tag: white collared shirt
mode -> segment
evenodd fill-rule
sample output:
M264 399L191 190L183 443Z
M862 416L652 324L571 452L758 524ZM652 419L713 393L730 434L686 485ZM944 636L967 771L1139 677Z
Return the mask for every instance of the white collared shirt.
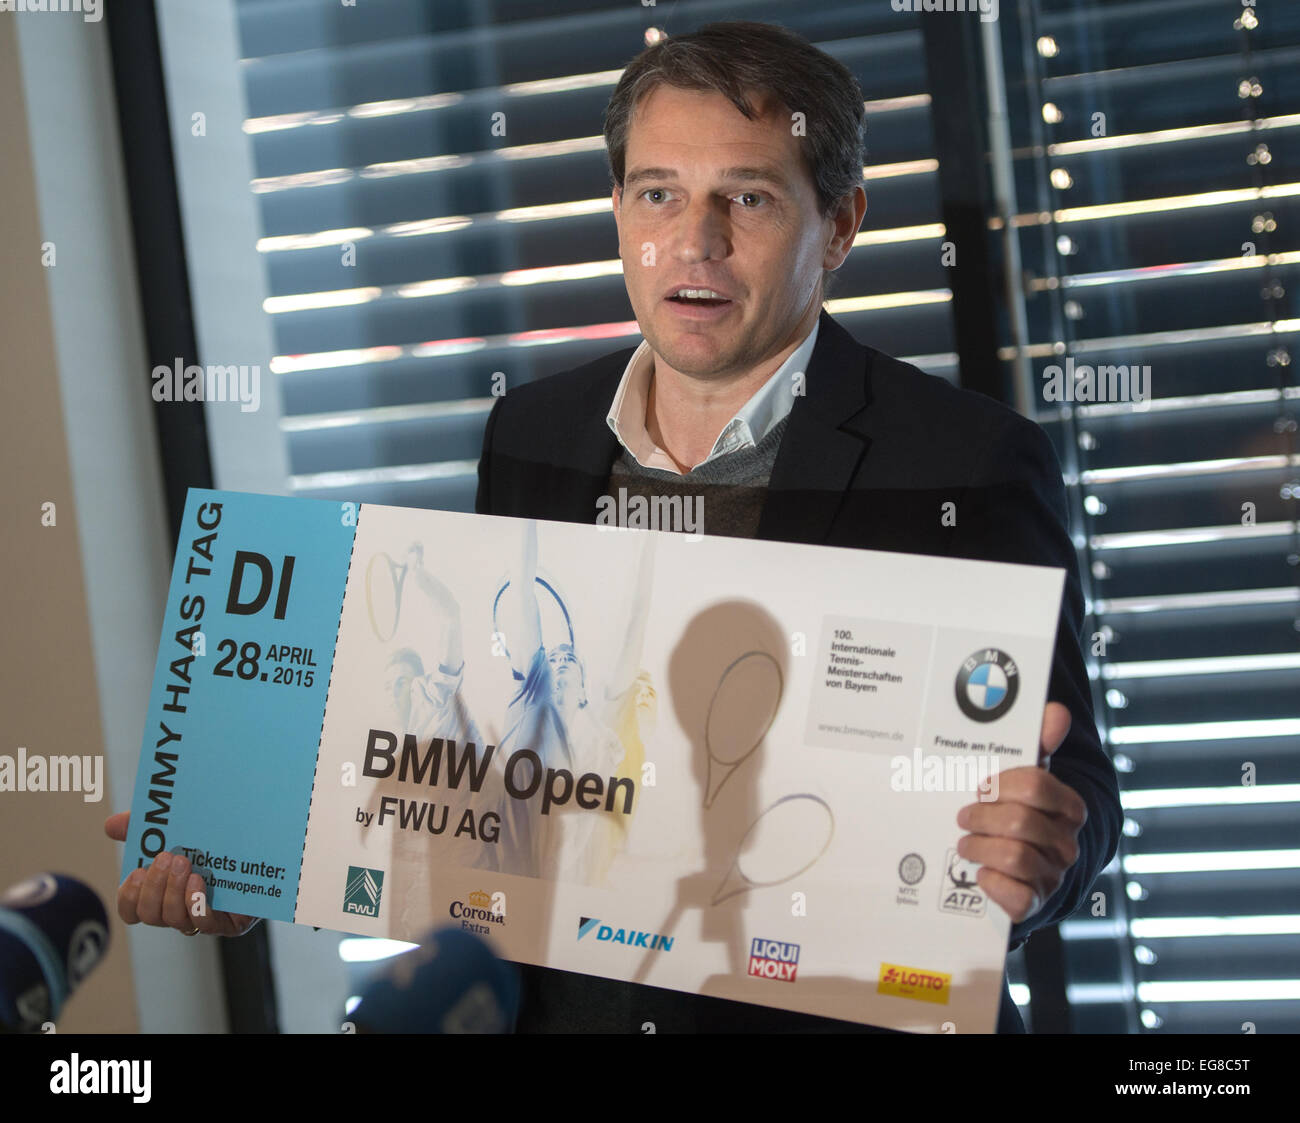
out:
M708 456L691 470L729 453L757 445L791 410L795 396L785 383L794 372L806 372L819 332L819 317L805 339L723 428ZM647 430L646 421L650 379L653 372L653 353L648 342L643 340L629 361L621 379L606 421L621 444L641 466L681 474L667 453L656 445Z

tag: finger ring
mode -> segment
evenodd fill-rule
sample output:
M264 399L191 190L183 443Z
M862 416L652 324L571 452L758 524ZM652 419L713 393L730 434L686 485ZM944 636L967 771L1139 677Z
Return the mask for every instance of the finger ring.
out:
M196 925L192 930L187 932L183 932L183 935L190 937L198 933L199 929Z

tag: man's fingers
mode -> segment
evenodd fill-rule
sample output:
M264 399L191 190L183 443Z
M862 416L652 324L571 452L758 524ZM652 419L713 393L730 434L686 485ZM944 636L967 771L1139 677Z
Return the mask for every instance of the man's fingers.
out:
M143 923L159 927L170 927L187 935L199 933L234 936L242 934L252 923L252 918L213 910L209 907L205 881L185 856L162 852L149 867L133 870L119 888L117 899L118 916L127 924Z
M183 933L191 933L196 926L190 915L189 903L186 896L186 889L191 873L190 861L182 855L177 854L172 857L163 898L163 923Z
M225 914L212 912L208 905L205 883L201 875L191 872L186 883L184 896L189 922L187 930L197 927L202 934L214 934L221 931L221 922Z
M1060 886L1063 880L1063 871L1047 860L1035 847L1005 839L994 839L968 836L959 841L958 852L970 861L982 863L976 877L979 885L1018 922L1039 911Z
M129 823L129 812L120 812L109 816L106 820L104 826L106 835L114 841L125 842Z
M1063 742L1072 724L1072 717L1068 708L1063 704L1056 702L1048 702L1044 711L1040 737L1040 764L1052 755Z
M1046 898L1059 886L1063 868L1056 855L1056 847L1007 837L993 837L978 835L967 835L959 839L957 849L959 855L965 859L1001 873L1008 877L1031 885Z
M156 926L164 925L163 910L166 887L173 855L164 851L157 855L147 870L139 895L137 909L140 922Z
M197 928L199 933L211 935L236 936L243 934L250 922L250 918L240 915L211 909L205 883L201 875L191 872L185 887L185 899L188 917L188 924L184 931Z
M998 774L997 801L982 801L968 805L959 813L958 824L969 829L978 829L973 825L981 809L1020 804L1061 819L1077 829L1087 821L1087 806L1075 790L1057 778L1039 768L1019 767ZM982 833L1000 833L985 829ZM978 821L989 822L987 817Z
M1005 910L1013 923L1018 923L1040 911L1045 899L1040 897L1031 886L985 866L977 872L977 881L991 899Z
M1069 869L1079 857L1077 837L1083 817L1047 812L1024 802L1001 801L994 803L978 803L964 808L958 824L973 833L963 838L985 838L1013 843L1023 843L1035 848L1063 868ZM1045 779L1053 779L1045 774L1039 773Z
M120 886L117 898L117 912L125 924L134 924L140 922L138 907L139 896L148 871L143 868L137 868L130 873Z

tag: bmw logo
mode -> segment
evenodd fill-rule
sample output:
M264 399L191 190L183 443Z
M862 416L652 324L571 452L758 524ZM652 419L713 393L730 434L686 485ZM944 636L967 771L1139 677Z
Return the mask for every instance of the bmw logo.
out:
M987 648L973 654L963 662L956 679L956 700L963 713L973 720L984 723L998 720L1010 710L1017 696L1019 684L1018 669L1013 659L1006 653L997 649Z

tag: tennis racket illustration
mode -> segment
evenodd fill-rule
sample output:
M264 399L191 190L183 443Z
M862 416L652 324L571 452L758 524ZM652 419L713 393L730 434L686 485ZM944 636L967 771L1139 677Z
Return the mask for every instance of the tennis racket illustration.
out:
M562 615L564 626L567 632L569 646L576 651L572 621L564 601L553 585L540 575L535 577L535 583L547 592ZM494 636L508 660L511 655L506 642L507 638L499 622L499 610L502 597L511 583L508 578L500 586L493 601L492 622ZM543 638L547 633L548 629L545 613L541 613ZM552 645L547 645L543 639L543 647L549 650ZM522 678L517 671L513 677ZM543 606L539 605L539 613Z
M403 586L409 566L395 562L385 551L372 556L366 568L365 587L366 603L372 629L380 642L389 642L395 635L399 621Z
M807 871L825 854L834 836L835 825L834 814L828 802L815 794L796 793L778 799L754 820L739 843L731 868L715 892L711 904L715 906L730 898L752 890L782 884Z
M724 670L711 700L705 722L704 739L707 761L704 807L711 807L726 781L761 745L776 716L783 694L784 684L780 663L768 652L757 650L743 653Z

